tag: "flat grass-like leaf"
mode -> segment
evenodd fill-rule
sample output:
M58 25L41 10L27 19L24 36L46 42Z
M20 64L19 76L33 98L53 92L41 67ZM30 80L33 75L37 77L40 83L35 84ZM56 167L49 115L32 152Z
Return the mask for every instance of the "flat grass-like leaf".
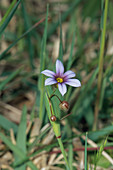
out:
M17 146L21 148L25 154L26 152L26 135L27 121L27 109L25 105L23 108L20 124L18 129L17 138Z
M21 117L20 125L19 126L17 136L17 145L26 155L26 131L27 117L27 109L25 105L23 108L23 109ZM18 168L14 168L17 170L19 170L20 167L22 169L20 170L25 170L26 168L26 164L22 165ZM15 162L16 162L21 159L15 155Z
M73 148L72 144L69 144L68 147L69 151L68 152L68 156L69 162L70 170L73 170L73 165L72 167L73 161Z
M0 115L0 127L1 127L6 130L9 131L11 129L13 129L13 131L16 135L18 128L18 126L14 123L5 118L4 116Z
M28 167L29 166L32 170L38 170L38 168L30 161L26 163Z
M73 52L75 39L76 31L74 31L72 40L71 47L70 54L67 66L67 70L69 70L71 68L72 62L73 61L72 58L72 54Z
M0 137L3 142L14 152L16 153L14 154L17 154L20 158L24 159L25 158L25 154L23 154L22 150L17 147L16 145L12 144L13 143L9 140L11 139L8 139L5 135L0 132Z
M12 8L11 12L9 14L5 19L4 23L0 26L0 37L1 35L5 29L12 18L16 11L19 4L20 4L21 0L17 0L19 1L15 4L14 8Z
M8 16L13 8L16 2L16 0L13 0L5 14L2 19L0 23L0 28L1 26L5 21Z
M85 90L83 94L82 92L78 99L72 110L74 114L75 111L75 114L77 109L81 104L81 103L86 95L87 95L88 90L92 87L91 86L93 83L95 79L98 72L98 68L96 68L96 69L92 75L90 79L87 83L86 85L82 86L82 90L84 87Z
M76 31L74 31L72 40L70 53L68 61L66 70L70 70L71 66L73 62L72 56L73 52L75 39ZM72 90L72 89L71 85L68 89L67 93L66 94L66 100L68 100Z
M106 135L110 135L108 134L113 133L113 125L109 125L111 126L108 126L100 130L93 132L92 132L88 134L88 138L89 138L94 141L96 141Z
M59 57L60 61L64 62L63 61L63 49L62 36L62 27L61 18L61 14L59 14L60 28L60 39L59 52Z
M98 11L101 5L101 1L96 0L94 1L86 0L86 3L84 5L84 13L83 17L86 18L87 16L94 17L96 14L97 16L97 11ZM94 9L95 6L95 11ZM93 11L93 12L92 13L92 11Z
M5 80L0 83L0 90L3 90L7 84L8 83L14 79L21 71L22 68L19 68L19 69L15 71L10 75L9 76L9 77L5 79Z
M105 143L102 143L99 149L99 151L98 151L94 160L94 170L96 170L96 168L97 164L100 159L102 155L102 153L107 142L107 137L105 141L103 142Z
M100 101L99 109L101 110L103 104L105 91L107 81L106 77L105 77L102 84L102 88L101 92Z
M85 145L85 170L87 170L87 132L86 132Z
M29 54L29 59L31 68L34 69L34 67L35 69L33 60L34 52L34 48L32 44L31 37L31 33L29 33L29 35L28 33L26 37L28 46ZM22 0L22 10L24 18L25 25L25 29L28 30L28 28L29 28L31 24L30 25L30 20L27 13L25 6L25 4Z
M28 165L27 163L27 165L34 168L32 169L34 170L38 170L38 168L30 161L28 159L29 159L21 149L17 146L13 144L12 143L10 140L11 139L8 139L5 135L0 132L0 137L1 139L10 149L12 151L21 159L26 161L28 160Z
M46 59L46 47L47 33L48 19L48 13L49 7L47 4L47 12L46 16L45 27L43 37L41 46L40 59L40 72L44 70L45 69ZM39 80L38 85L40 92L40 108L39 113L39 117L42 121L44 114L44 78L45 80L44 75L40 75L40 76Z

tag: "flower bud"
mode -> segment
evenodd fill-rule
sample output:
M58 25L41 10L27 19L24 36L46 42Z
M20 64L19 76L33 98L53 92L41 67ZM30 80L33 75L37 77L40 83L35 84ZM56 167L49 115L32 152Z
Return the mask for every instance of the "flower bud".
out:
M53 115L50 117L51 121L54 121L52 122L56 121L56 117L57 116Z
M59 105L60 109L66 112L69 110L69 103L66 101L62 101Z

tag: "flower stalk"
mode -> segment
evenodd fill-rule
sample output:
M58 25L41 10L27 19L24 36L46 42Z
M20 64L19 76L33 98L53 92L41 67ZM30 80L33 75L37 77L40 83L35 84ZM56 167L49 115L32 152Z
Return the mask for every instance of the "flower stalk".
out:
M51 118L51 116L55 116L55 115L50 99L51 98L47 96L49 96L49 92L45 94L45 101L47 113L51 124L53 128L53 130L54 132L60 147L62 153L64 157L65 163L66 161L67 169L69 169L69 164L66 156L66 152L65 152L61 137L60 123L59 119L58 121L56 117L56 121L52 121Z

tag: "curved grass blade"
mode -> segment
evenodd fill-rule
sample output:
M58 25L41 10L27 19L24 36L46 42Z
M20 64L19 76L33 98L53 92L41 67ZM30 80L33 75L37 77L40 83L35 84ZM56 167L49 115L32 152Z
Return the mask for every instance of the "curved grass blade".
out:
M13 0L5 14L2 19L0 23L0 28L1 26L5 21L8 16L13 8L16 2L16 0Z
M47 4L47 12L46 16L45 27L42 41L41 45L40 60L40 72L44 70L46 61L46 46L47 34L48 20L48 13L49 7ZM40 91L40 105L39 116L40 120L43 120L44 110L44 102L43 104L44 100L44 77L42 74L39 78L38 86Z
M12 18L16 11L19 4L20 4L21 0L18 0L18 1L14 7L11 11L7 18L5 20L3 24L1 25L0 30L0 37L1 35L5 29Z
M23 108L21 119L21 121L18 129L17 138L17 145L25 154L26 156L26 150L27 152L26 147L26 133L27 119L27 109L25 105ZM19 170L20 167L22 169L20 170L25 170L26 168L26 164L23 165L18 168L15 168L15 170L19 169L17 170ZM16 162L21 159L15 155L15 162Z
M29 59L31 68L34 69L35 67L33 61L34 52L34 48L32 44L31 37L31 33L29 33L29 35L28 33L26 37L27 41L29 54ZM30 20L27 13L24 2L23 0L21 4L22 4L22 10L25 24L25 29L28 30L28 28L29 28L31 24L30 25Z
M71 47L70 54L67 66L67 70L69 70L71 68L72 62L72 54L73 52L75 39L76 31L74 31L72 40Z
M62 36L62 26L61 17L61 13L59 14L60 28L60 39L59 52L59 58L63 63L63 49Z
M82 86L82 90L84 87L85 89L84 93L81 94L77 101L75 106L73 107L72 112L75 113L76 113L77 108L81 105L81 103L83 100L85 96L88 92L88 91L91 87L91 86L93 83L95 79L98 72L98 68L96 68L96 69L93 73L90 79L86 85Z
M89 133L86 132L85 145L85 170L87 170L87 134Z
M29 159L19 147L13 144L12 143L10 140L11 139L8 139L5 135L0 132L0 137L3 142L12 150L15 154L23 160L28 160ZM30 160L28 163L28 166L33 167L35 167L34 170L38 170L38 169Z
M0 115L0 127L1 127L6 130L9 131L11 129L13 129L13 131L16 135L18 128L18 126L14 123L5 118L4 116Z
M99 151L98 151L94 160L94 170L96 170L96 168L97 164L100 159L102 155L102 153L107 142L107 136L105 140L101 145Z
M69 149L69 153L68 156L69 162L70 170L73 170L73 165L72 167L73 159L73 148L72 143L68 145Z
M19 69L15 71L7 78L2 82L1 82L0 86L0 90L3 90L7 83L8 83L12 80L20 73L22 68L19 68Z

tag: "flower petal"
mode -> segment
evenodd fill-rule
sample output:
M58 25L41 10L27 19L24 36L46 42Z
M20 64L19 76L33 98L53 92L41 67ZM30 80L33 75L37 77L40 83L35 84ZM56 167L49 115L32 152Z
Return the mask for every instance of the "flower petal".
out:
M58 88L62 96L67 92L67 88L65 84L63 82L62 84L58 83Z
M69 80L65 81L65 84L67 84L74 87L80 87L81 85L80 81L77 79L67 79Z
M66 71L63 75L63 76L65 79L66 80L70 78L75 77L76 74L72 71L70 70L68 71Z
M54 77L55 75L56 74L52 71L48 70L45 70L41 72L43 74L50 77Z
M45 86L48 85L56 84L58 82L53 78L47 78L45 81Z
M63 74L64 72L64 67L61 61L59 60L57 60L56 63L56 74L59 76Z

